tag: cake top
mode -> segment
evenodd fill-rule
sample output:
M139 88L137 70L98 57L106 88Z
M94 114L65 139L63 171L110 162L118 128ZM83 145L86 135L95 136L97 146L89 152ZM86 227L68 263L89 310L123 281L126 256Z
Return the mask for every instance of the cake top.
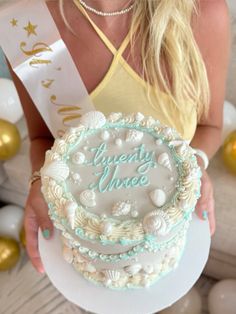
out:
M172 230L184 221L188 221L200 195L200 182L201 172L197 164L193 149L184 141L174 129L165 126L151 117L146 117L139 113L124 115L120 113L113 113L106 118L101 112L92 111L87 113L81 118L78 127L68 129L61 139L56 139L52 149L47 151L45 163L41 170L42 182L42 191L50 209L49 213L56 227L60 228L64 233L87 240L98 241L105 245L119 243L124 245L138 243L155 238L161 241L167 240Z

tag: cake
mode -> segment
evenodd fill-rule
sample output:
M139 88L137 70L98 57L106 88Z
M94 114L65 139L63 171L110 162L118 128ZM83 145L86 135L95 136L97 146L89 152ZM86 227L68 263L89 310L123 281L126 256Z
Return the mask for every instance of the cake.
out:
M200 184L201 172L194 154L194 150L180 136L175 129L163 125L157 120L139 113L124 115L120 113L113 113L106 117L100 112L92 111L82 116L77 127L69 128L61 138L56 139L52 149L46 152L45 163L41 170L42 184L42 192L49 208L49 215L57 229L61 230L62 254L67 262L72 264L75 269L87 279L96 284L115 289L140 288L149 286L176 268L184 250L190 221L200 194Z

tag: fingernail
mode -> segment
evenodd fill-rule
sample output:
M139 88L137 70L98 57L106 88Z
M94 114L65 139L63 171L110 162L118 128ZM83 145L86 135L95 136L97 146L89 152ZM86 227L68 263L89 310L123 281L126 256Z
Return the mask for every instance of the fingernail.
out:
M50 235L50 230L48 229L44 229L42 233L43 233L43 236L45 239L49 239Z
M208 217L208 213L205 209L202 213L202 217L205 221Z

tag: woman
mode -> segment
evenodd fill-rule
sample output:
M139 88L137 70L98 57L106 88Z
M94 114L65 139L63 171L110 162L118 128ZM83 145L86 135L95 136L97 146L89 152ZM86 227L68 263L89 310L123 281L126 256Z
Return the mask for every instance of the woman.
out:
M67 46L96 108L104 112L121 111L127 112L138 111L148 114L177 129L185 139L191 141L192 147L202 150L210 159L219 147L222 124L222 110L224 98L227 67L229 56L229 20L227 7L224 0L195 0L96 0L54 1L47 1L48 7ZM37 236L38 226L42 229L45 238L49 239L53 232L53 226L47 215L47 207L40 192L41 180L35 180L31 186L25 210L25 226L27 241L27 250L34 266L40 272L44 272L38 251ZM45 123L39 114L21 82L13 76L21 99L28 125L31 142L31 159L33 172L40 169L44 161L45 151L52 146L53 138ZM201 195L196 210L201 219L209 218L211 234L215 232L214 204L212 182L203 168ZM198 157L200 167L204 164L202 158Z

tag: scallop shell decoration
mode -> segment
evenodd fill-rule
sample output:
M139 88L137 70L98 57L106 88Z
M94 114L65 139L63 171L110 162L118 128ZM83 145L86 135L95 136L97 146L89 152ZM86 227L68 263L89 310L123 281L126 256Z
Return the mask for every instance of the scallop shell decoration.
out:
M98 111L91 111L83 115L80 119L80 123L86 127L86 128L93 129L98 129L104 126L106 122L106 118L102 112Z
M135 275L142 269L142 265L140 264L132 264L134 265L127 266L124 268L125 272L129 274L130 276L134 276Z
M170 159L168 153L164 152L165 153L161 153L158 157L157 160L160 165L170 170L172 169L171 166Z
M64 206L64 213L67 218L72 229L76 228L75 227L75 216L77 207L78 207L76 202L72 201L67 201L65 205Z
M115 270L106 270L104 271L103 272L103 273L105 277L106 280L111 280L109 281L115 282L119 280L120 278L121 273L119 271Z
M142 140L144 134L143 133L143 132L133 129L131 129L127 131L126 138L126 142L134 142L134 143L138 142Z
M73 253L72 249L65 246L63 248L63 256L66 261L71 264L73 261Z
M143 223L143 227L146 233L151 234L157 236L164 236L168 234L171 228L171 225L170 220L168 214L161 210L156 210L151 212L144 217Z
M82 192L81 193L79 197L81 204L86 207L95 207L96 205L96 195L94 191L90 190L85 190Z
M150 193L149 195L152 201L155 206L160 207L164 205L166 201L166 193L161 189L156 189L151 192Z
M52 178L56 181L61 182L67 179L68 178L70 173L69 168L65 162L59 160L55 160L50 163L43 166L43 168L41 168L41 174L43 177L46 176Z
M131 209L131 204L127 202L121 201L116 203L115 203L113 207L112 208L112 214L115 216L123 216L129 214L129 213Z

